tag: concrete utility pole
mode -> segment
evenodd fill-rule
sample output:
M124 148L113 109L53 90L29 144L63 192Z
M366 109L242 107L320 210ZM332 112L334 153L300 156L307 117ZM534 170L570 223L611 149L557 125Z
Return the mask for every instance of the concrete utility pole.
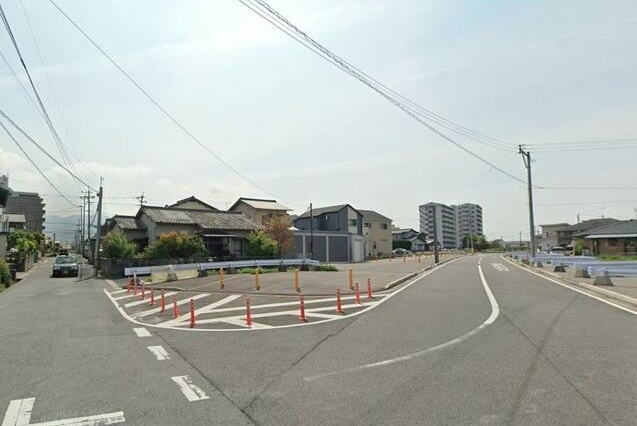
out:
M530 151L525 151L522 147L522 145L519 145L519 152L523 157L524 164L527 170L527 184L528 192L529 214L530 243L529 251L531 256L535 256L536 252L535 230L534 221L533 202L532 181L531 160L531 156Z
M100 178L100 186L98 194L96 232L95 244L93 254L94 276L97 277L98 275L98 270L100 266L100 258L99 251L100 247L101 227L102 205L103 195L103 178Z
M434 260L435 264L439 264L439 254L438 245L437 230L436 209L436 205L432 206L433 216L433 220L434 248Z
M85 239L84 237L85 235L85 197L83 194L81 198L82 202L80 218L80 225L81 229L80 238L80 243L78 247L78 251L82 256L84 255L83 251Z
M310 258L314 260L314 256L313 247L314 249L313 240L313 224L314 220L313 211L313 206L311 202L310 205L310 254Z
M140 207L143 207L144 204L146 204L144 192L142 192L142 194L136 198L139 202L140 203ZM226 204L226 211L227 209L227 202Z

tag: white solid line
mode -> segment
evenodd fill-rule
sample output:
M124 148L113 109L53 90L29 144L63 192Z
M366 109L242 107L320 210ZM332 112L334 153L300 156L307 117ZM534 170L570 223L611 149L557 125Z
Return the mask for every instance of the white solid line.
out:
M341 318L345 316L345 315L340 314L342 315L330 314L320 313L313 311L312 312L306 311L306 316L309 317L325 318L326 319Z
M209 398L202 389L193 384L188 374L183 376L175 376L171 378L179 387L181 391L190 403L191 402L208 399Z
M134 294L134 292L135 291L131 290L131 293L125 296L120 296L112 299L117 301L121 300L134 297L138 297L140 296L139 291L141 291L142 290L138 290L138 294Z
M177 301L177 305L180 306L190 303L190 299L197 300L206 297L210 296L212 294L207 293L205 294L200 294L185 298ZM147 316L155 313L159 313L161 311L161 307L157 307L149 310L133 314L133 317L137 318ZM167 300L165 308L167 311L172 308L172 301Z
M247 328L262 329L275 328L272 326L252 321L252 326L247 326L245 318L241 317L242 318L234 317L229 317L225 318L220 322Z
M207 305L195 310L195 314L196 316L207 313L212 312L216 307L224 305L233 301L243 296L240 295L231 295L222 299L211 304ZM184 322L188 322L190 317L190 312L188 312L177 318L160 323L162 325L178 325Z
M401 362L408 361L451 346L462 342L466 340L494 322L500 314L499 306L484 276L481 266L481 258L478 263L478 270L483 287L491 306L491 313L487 319L478 327L463 335L449 341L430 348L402 356L389 359L368 364L361 365L340 370L305 377L304 380L311 381L324 378L330 376L362 371L385 366Z
M149 304L150 302L150 296L148 292L148 296L145 299L127 303L122 307L127 308L144 304ZM172 294L177 294L177 292L169 292L164 294L165 297L168 297L174 295ZM155 298L155 304L158 304L160 298L156 297Z
M529 269L527 269L504 257L501 257L506 261L527 272L547 280L578 293L582 294L616 308L624 311L633 315L637 315L637 311L632 310L628 308L604 299L600 297L591 294L585 291L578 289L536 272Z
M170 357L166 350L160 345L156 346L149 346L147 347L156 357L158 361L171 359L170 358Z
M107 279L106 281L115 291L111 293L113 294L121 292L126 291L126 289L122 290L119 289L121 289L113 280Z
M133 328L134 332L136 333L138 337L150 337L151 335L147 329L143 327L138 327L140 328Z
M30 423L31 414L35 400L35 398L28 398L24 399L14 400L10 401L1 426L95 426L108 425L125 422L124 414L122 411L118 412L89 416L36 423Z
M423 273L396 290L388 294L376 294L375 297L380 296L384 296L378 303L371 305L348 316L349 317L361 315L385 302L397 294L415 284L429 275L461 259L461 257L459 257L441 264ZM163 326L159 324L150 324L142 322L131 316L122 308L118 305L114 298L103 288L105 294L111 301L113 305L123 317L132 323L145 326L166 329L185 331L186 329L180 327L168 326ZM187 331L202 332L232 332L251 331L255 329L249 328L225 329L195 328L188 328ZM282 326L272 327L277 329L281 329L311 325L323 324L329 322L341 320L343 318L335 318L333 319L327 319L320 321L316 321L305 323L291 324Z
M2 426L22 426L29 425L35 398L27 398L25 399L11 400L3 419Z

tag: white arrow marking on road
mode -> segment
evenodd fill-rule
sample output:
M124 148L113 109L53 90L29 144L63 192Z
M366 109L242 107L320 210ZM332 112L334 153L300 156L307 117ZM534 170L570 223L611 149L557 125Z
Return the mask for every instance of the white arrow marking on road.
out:
M189 376L185 375L186 376L175 376L171 378L180 388L181 392L185 395L189 402L192 402L201 400L210 399L209 398L202 389L193 384Z
M27 398L10 401L8 408L6 412L1 426L93 426L108 425L126 422L123 411L96 415L36 423L30 423L31 414L35 400L35 398Z
M147 348L155 355L158 361L170 359L170 357L166 350L161 346L148 346Z
M497 270L501 272L508 272L509 270L506 266L500 263L492 263L492 266Z
M138 337L150 337L151 335L147 329L143 327L138 327L140 328L133 328L134 332L136 333Z

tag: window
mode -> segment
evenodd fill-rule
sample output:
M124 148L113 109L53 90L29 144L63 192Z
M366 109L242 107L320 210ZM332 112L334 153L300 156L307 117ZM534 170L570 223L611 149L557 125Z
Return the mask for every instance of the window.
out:
M607 245L610 247L614 247L617 246L617 239L615 238L609 238L607 241Z
M364 225L365 228L370 228L372 227L371 223L367 222L365 222Z
M388 224L386 223L381 223L380 226L381 229L388 229Z
M349 219L348 221L348 225L351 226L357 226L357 219Z

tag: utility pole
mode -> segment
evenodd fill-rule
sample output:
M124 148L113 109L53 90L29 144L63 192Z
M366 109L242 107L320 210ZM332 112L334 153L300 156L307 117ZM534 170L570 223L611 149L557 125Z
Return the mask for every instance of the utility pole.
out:
M437 264L439 263L439 254L438 245L437 230L436 209L436 205L432 206L433 216L433 220L434 248L434 263Z
M82 202L80 220L81 229L80 242L78 249L80 254L84 257L84 247L85 237L84 239L85 233L85 197L83 194L81 198Z
M314 256L313 247L314 249L313 240L313 224L314 220L313 211L313 206L311 202L310 204L310 258L314 260Z
M527 170L527 184L528 192L529 214L530 243L529 249L531 256L535 256L536 252L535 229L534 221L533 202L532 181L531 160L531 156L530 151L525 151L522 147L522 145L519 145L519 152L523 157L524 164Z
M100 264L100 256L99 254L101 231L102 201L103 199L103 178L100 178L100 186L98 194L97 212L97 216L95 245L93 253L94 276L97 277Z
M145 204L146 204L145 198L146 199L144 192L143 190L141 196L135 197L139 202L141 207ZM227 209L227 202L226 204L226 211Z

